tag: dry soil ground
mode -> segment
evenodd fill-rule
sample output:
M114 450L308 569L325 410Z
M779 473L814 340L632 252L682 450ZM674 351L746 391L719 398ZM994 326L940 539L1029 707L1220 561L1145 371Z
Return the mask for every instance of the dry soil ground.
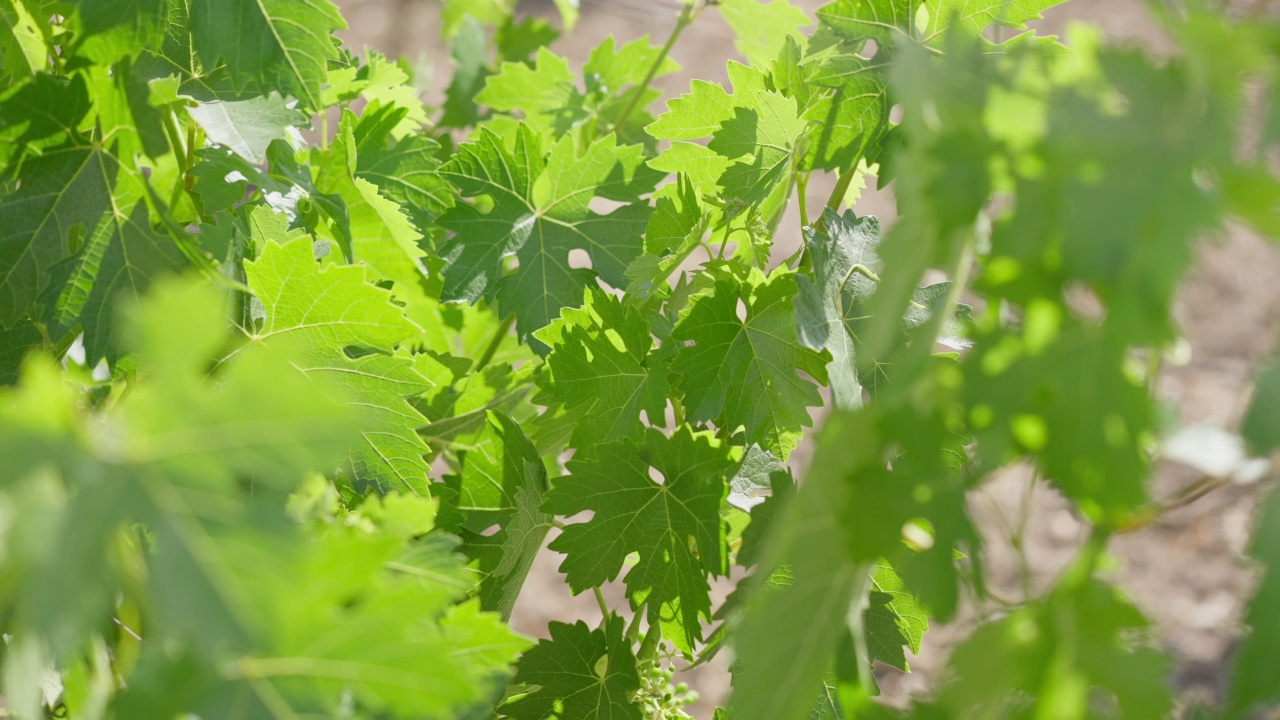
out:
M1190 696L1216 697L1240 629L1241 605L1253 582L1241 553L1247 543L1257 490L1234 485L1217 492L1143 530L1117 539L1112 546L1118 561L1113 578L1156 623L1158 639L1176 662L1175 684ZM1280 248L1236 227L1222 237L1206 239L1176 307L1190 350L1181 363L1166 367L1159 388L1184 423L1213 423L1232 428L1244 410L1254 369L1276 343L1280 320ZM1046 587L1075 551L1082 529L1065 502L1042 484L1027 493L1029 472L1016 468L995 479L971 499L972 511L989 536L986 558L994 590L1007 597L1019 598L1026 589L1007 533L1029 498L1024 551L1031 568L1030 590ZM448 54L438 35L438 5L431 0L341 0L352 29L342 34L346 42L416 59L432 69L427 100L436 100L449 75ZM583 17L576 31L554 47L579 63L599 40L611 34L623 41L647 34L662 42L672 26L678 7L673 0L583 0ZM1169 47L1142 0L1074 0L1048 13L1039 30L1059 34L1073 20L1098 25L1112 42L1137 42L1158 51ZM516 627L533 636L543 635L548 620L600 619L591 596L571 597L557 570L558 558L549 552L540 557L516 609ZM672 53L685 70L659 83L669 94L687 90L691 77L725 81L725 60L734 56L730 32L713 13L707 13L683 36ZM888 698L898 700L925 689L944 662L947 648L983 617L981 609L973 608L950 627L932 629L910 676L886 675L883 683ZM703 701L694 708L695 716L706 719L728 688L728 672L720 665L701 669L689 683L703 692ZM1197 480L1195 472L1169 463L1157 471L1153 492L1161 497ZM890 193L867 193L855 210L891 219L895 211ZM798 242L795 218L784 223L783 247ZM535 12L549 12L550 2L527 0L521 5ZM810 205L824 201L828 189L815 182ZM811 11L821 3L809 0L797 3Z

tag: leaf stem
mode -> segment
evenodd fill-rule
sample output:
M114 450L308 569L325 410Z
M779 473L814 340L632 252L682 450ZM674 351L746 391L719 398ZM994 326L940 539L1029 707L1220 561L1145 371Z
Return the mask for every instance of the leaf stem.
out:
M795 177L795 181L797 190L798 206L800 216L801 228L802 233L809 225L809 218L807 208L807 185L811 174L797 171Z
M855 162L849 170L839 176L824 208L838 213L840 205L855 177L856 177L859 163ZM796 266L798 268L806 268L810 261L807 243L800 252ZM819 233L826 231L825 215L817 220L813 227ZM803 189L801 189L801 196L802 208L804 203L803 194Z
M602 625L607 622L611 614L611 611L599 587L595 585L592 589L602 615Z
M177 204L181 193L187 190L188 173L191 167L190 157L183 143L181 134L177 124L176 113L171 110L165 114L165 119L163 124L166 135L172 147L173 154L178 165L180 173L179 180L175 184L168 204L172 207Z
M472 372L478 372L490 363L504 340L508 335L515 322L514 314L508 316L501 321L494 334L489 344L485 349L478 360Z
M677 40L684 31L706 7L706 2L695 8L696 3L690 2L685 4L672 31L639 85L632 89L632 97L616 121L612 125L610 129L616 131L624 127L626 122L638 107L649 86L665 61Z

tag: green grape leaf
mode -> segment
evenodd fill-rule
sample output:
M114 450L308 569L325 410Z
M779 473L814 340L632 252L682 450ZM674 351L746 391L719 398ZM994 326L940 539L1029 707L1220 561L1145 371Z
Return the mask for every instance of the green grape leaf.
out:
M186 266L186 258L172 239L152 229L146 204L136 201L131 209L117 207L115 199L110 197L111 209L87 234L79 251L51 269L52 283L44 317L50 334L59 338L78 325L83 330L86 362L93 364L103 357L114 366L121 355L112 331L118 306L143 294L160 275L178 271ZM51 294L54 289L58 290L56 298Z
M765 67L776 58L787 38L797 39L801 37L800 29L812 23L804 11L785 0L773 0L767 3L760 0L722 0L716 4L721 14L736 34L736 48L755 67Z
M736 107L733 117L723 122L714 134L707 148L731 161L718 181L724 195L732 204L728 212L731 218L744 208L760 205L773 193L776 186L789 180L794 156L808 123L799 118L795 100L774 92L766 91L756 95L756 104L751 108Z
M805 168L846 171L854 167L859 159L871 155L888 125L890 111L887 66L880 58L865 59L855 54L842 54L828 59L815 69L807 80L813 86L830 89L802 110L804 119L819 126L810 136L809 148L804 161Z
M799 290L796 300L797 323L801 344L816 349L826 349L833 357L828 369L834 402L837 407L852 408L861 406L863 386L874 394L889 377L890 364L882 360L863 373L858 373L856 361L859 336L869 317L865 301L876 289L880 260L876 252L880 241L880 225L875 217L856 217L850 210L843 217L828 209L823 216L823 232L811 228L806 234L806 245L813 258L814 276L797 275ZM890 348L890 353L908 342L911 330L927 323L950 299L951 283L944 282L917 289L901 322L901 332ZM969 305L957 304L951 316L944 320L939 339L953 344L962 342L963 324L971 312Z
M441 12L442 25L441 30L444 37L453 37L469 18L482 25L498 26L511 17L517 0L444 0Z
M197 150L195 163L188 172L194 179L193 192L198 195L205 213L212 214L228 210L244 201L250 183L258 187L265 187L271 182L260 170L247 162L244 158L227 148L211 147Z
M79 74L68 80L44 72L4 93L0 101L0 161L6 165L21 150L49 149L67 144L68 139L78 138L78 129L92 108L85 77Z
M1234 660L1234 669L1227 704L1229 717L1248 717L1250 710L1260 705L1273 705L1280 694L1275 682L1275 659L1280 636L1280 620L1274 611L1280 601L1280 493L1273 491L1264 503L1256 528L1250 551L1251 556L1264 566L1262 580L1246 611L1245 621L1251 628Z
M734 691L730 698L730 712L735 720L761 720L785 717L804 717L822 687L823 679L835 658L838 644L849 637L847 619L852 601L869 582L872 570L869 563L855 561L847 551L849 488L846 478L864 447L866 436L842 414L830 418L817 444L818 452L801 492L792 497L776 495L755 511L772 510L761 517L768 521L768 544L759 543L760 530L751 544L744 534L744 549L752 548L750 562L760 562L753 594L747 599L744 617L732 640L736 656L743 659L734 673ZM785 569L788 582L781 588L768 588L763 582Z
M660 48L650 45L647 35L617 48L612 36L593 49L582 71L583 83L580 89L567 60L544 47L538 49L535 66L520 61L503 63L499 71L488 79L476 101L504 113L519 113L524 123L545 135L560 137L576 127L594 123L605 129L613 129L624 142L650 142L649 138L638 130L651 120L644 109L658 94L654 89L641 86L659 58ZM659 77L678 70L678 64L665 57L654 71L653 77ZM624 127L616 127L618 123L626 121Z
M983 33L992 25L1026 31L1028 22L1041 19L1043 11L1062 3L1066 0L927 0L923 3L928 12L928 24L916 30L926 44L941 45L944 33L951 28L957 28L969 35L981 38ZM984 39L984 44L995 47L996 43Z
M23 319L8 328L0 325L0 386L12 385L16 381L23 362L28 353L43 344L44 335L34 321Z
M693 299L690 309L674 328L673 338L685 346L678 349L671 369L679 376L679 386L691 422L714 422L729 433L745 426L745 443L757 444L784 460L796 446L802 429L811 424L807 408L822 405L816 384L827 383L827 355L800 345L792 305L797 289L793 274L777 269L768 278L755 268L741 280L726 272L716 278L712 294ZM739 317L739 304L745 305L745 317Z
M1241 427L1241 432L1253 453L1263 455L1280 449L1280 353L1276 353L1259 371L1252 400Z
M778 473L789 474L786 467L776 456L757 445L751 445L746 449L741 462L730 481L730 489L727 501L742 510L749 511L767 500L760 493L771 489L773 485L773 474Z
M686 175L700 194L715 193L720 179L735 158L743 158L745 167L737 171L743 182L750 182L752 146L741 144L757 138L766 131L784 141L795 126L796 107L787 98L772 98L765 109L757 106L757 95L769 92L764 75L758 70L730 61L726 69L733 88L732 95L717 84L700 80L693 80L690 92L668 102L668 110L645 128L655 138L671 141L669 148L650 161L650 166L659 170ZM714 136L727 123L732 123L724 152L737 153L728 157L695 141ZM767 156L776 162L780 148L765 148ZM762 161L756 174L765 167ZM743 114L735 124L739 111ZM782 150L790 149L784 144Z
M458 154L439 171L468 197L489 196L494 206L486 214L470 204L459 204L440 217L440 225L458 234L439 251L446 262L442 299L470 301L496 297L503 314L514 314L522 338L554 321L562 308L577 306L596 275L617 288L625 285L624 269L641 251L641 237L651 209L639 199L653 188L656 174L644 167L639 146L617 146L612 137L601 138L580 152L571 136L556 142L545 159L536 133L521 125L514 148L505 147L497 134L482 129L477 142L461 146ZM628 203L603 216L588 207L593 196ZM569 267L569 252L574 249L585 250L591 261L592 269ZM512 274L503 274L504 259L514 254L520 266Z
M490 73L488 65L489 50L482 27L472 19L468 19L460 27L453 39L450 54L454 67L453 74L446 92L439 123L441 127L465 128L475 125L483 118L475 97L481 92Z
M42 638L56 659L75 649L86 631L98 625L113 603L115 565L108 561L116 528L141 521L184 528L228 514L237 515L242 499L237 478L255 478L278 488L291 483L302 471L334 461L357 436L358 412L333 400L323 387L302 377L280 352L253 352L220 376L217 386L205 381L211 354L223 340L222 298L209 287L166 281L134 314L130 337L142 358L141 381L120 413L100 417L70 413L69 389L50 373L48 361L28 363L22 385L0 404L0 447L16 472L5 481L6 490L23 486L33 465L59 470L67 484L85 491L49 511L59 520L40 529L42 547L58 549L54 554L24 559L34 571L28 581L18 583L16 622ZM211 643L243 636L227 626L227 610L199 615ZM189 554L181 547L170 547L163 556L181 564ZM70 574L45 565L56 560L57 568L76 570ZM105 444L98 433L107 433L113 440Z
M827 350L832 356L829 370L833 401L837 407L853 408L862 405L862 388L854 361L856 356L856 339L851 323L860 319L864 311L860 306L860 299L874 292L879 260L875 250L879 242L880 222L874 217L857 218L851 211L842 216L829 209L823 215L824 233L811 228L806 234L806 246L813 259L813 277L802 275L797 277L798 291L795 304L800 341L807 347Z
M514 17L508 19L494 34L499 57L506 61L530 61L531 57L542 47L548 46L560 37L560 31L544 18L530 15L517 22ZM487 46L485 52L487 57Z
M0 232L0 324L10 324L42 304L49 331L58 337L79 324L85 332L86 360L92 365L105 356L113 364L120 354L110 331L118 305L136 299L158 275L185 267L185 258L173 240L153 230L136 177L118 165L114 157L102 149L67 147L28 161L24 167L22 187L0 200L0 213L11 220Z
M305 114L288 106L287 101L275 92L267 95L243 100L215 100L204 102L197 100L186 112L204 131L209 140L226 146L250 163L259 165L265 162L267 148L273 140L286 138L286 127L307 125L308 119Z
M542 46L537 52L535 64L531 66L521 62L504 62L498 72L486 79L483 90L474 98L476 102L504 112L520 112L530 126L543 131L556 123L555 114L573 113L569 103L575 92L573 82L575 77L567 60ZM566 121L570 123L581 118L570 115Z
M566 516L589 510L594 511L592 520L568 525L549 547L567 554L560 567L574 593L601 585L617 577L628 554L639 553L639 562L626 573L625 584L636 608L645 601L649 621L663 626L663 636L687 654L701 638L700 618L710 620L711 612L707 574L723 575L726 571L724 531L718 511L726 493L725 476L734 465L725 448L705 435L695 435L685 426L669 438L649 428L642 444L631 441L602 444L579 450L567 464L569 475L555 480L544 504L546 512ZM651 467L663 477L660 483L651 478Z
M30 77L47 69L49 57L53 54L51 45L39 21L43 1L33 2L26 0L4 0L0 5L0 77L11 75L16 78Z
M0 231L0 325L10 325L33 310L40 295L50 285L53 266L70 255L68 248L70 236L75 232L81 237L100 224L102 217L108 210L118 168L113 157L103 152L73 147L62 149L28 161L24 167L22 187L0 198L0 214L7 219Z
M376 185L381 196L396 203L412 220L419 233L425 234L433 226L434 218L454 203L454 189L437 173L441 164L437 157L439 144L424 135L407 135L395 141L392 134L407 112L402 108L373 104L367 106L354 126L351 138L357 151L353 177L366 180Z
M864 624L869 655L872 660L884 663L905 672L910 671L903 647L915 654L919 653L924 633L928 631L928 611L908 593L902 580L892 568L886 565L880 565L875 568L872 578L869 604L864 613Z
M322 269L315 259L310 237L286 239L281 229L262 239L258 260L244 263L248 284L261 304L262 325L248 331L250 345L285 343L302 347L306 361L301 365L308 374L325 376L349 388L377 421L364 435L365 443L352 453L358 479L382 490L397 486L424 494L428 467L423 457L429 449L416 433L428 420L405 400L430 388L430 384L415 368L411 359L393 351L399 343L419 333L419 328L404 316L403 310L390 302L390 292L368 283L364 267L332 265Z
M509 617L534 559L551 524L551 517L539 510L547 488L547 473L536 449L516 423L506 414L489 411L486 422L477 439L466 447L455 447L461 468L457 474L446 477L445 482L456 497L452 505L462 518L463 550L478 560L482 575L480 596L482 608L498 612L505 619ZM485 534L493 524L502 526L496 533Z
M653 352L653 343L648 324L640 314L600 289L588 289L582 309L562 309L561 318L535 335L553 349L546 359L545 371L537 377L538 394L532 400L548 407L548 415L555 416L559 410L574 411L576 424L569 442L573 448L586 448L600 443L621 440L641 441L644 431L643 413L651 424L660 424L665 414L668 389L666 363Z
M1010 616L979 628L965 643L955 650L949 666L957 679L942 692L936 705L951 717L960 712L984 712L1000 714L1014 706L1031 713L1052 713L1069 718L1154 716L1162 717L1171 711L1172 702L1167 686L1170 661L1156 650L1134 646L1127 638L1150 627L1146 619L1119 591L1083 577L1060 585L1048 599L1014 611ZM1113 708L1108 712L1090 711L1091 706Z
M657 201L645 233L645 252L627 268L626 275L629 280L624 298L624 304L642 303L657 298L664 298L669 292L668 280L700 245L711 223L710 214L703 206L693 185L686 176L681 175L676 184L659 190L655 195Z
M253 89L265 94L273 90L297 98L305 109L316 111L323 109L322 88L326 81L329 62L338 60L339 54L332 32L347 27L337 8L328 0L310 0L300 3L289 0L190 0L190 22L191 44L205 67L212 69L223 63L236 86Z
M144 49L159 44L163 35L169 3L165 0L120 0L112 2L101 2L97 0L72 0L72 4L79 9L72 19L76 34L74 42L76 54L106 66L122 58L135 56Z
M623 634L625 624L622 618L611 616L601 629L591 630L581 621L571 625L552 621L549 625L550 639L541 641L522 656L518 664L514 684L529 687L531 692L506 703L498 709L499 717L515 720L543 720L552 716L588 720L642 720L641 709L630 700L640 686L635 657Z
M820 22L846 40L855 41L874 40L878 45L889 47L915 36L914 23L922 0L837 0L818 9L817 14Z

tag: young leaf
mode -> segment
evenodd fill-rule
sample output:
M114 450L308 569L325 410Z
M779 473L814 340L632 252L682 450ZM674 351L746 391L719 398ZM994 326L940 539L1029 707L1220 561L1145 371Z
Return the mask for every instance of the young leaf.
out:
M365 443L352 454L358 479L382 490L398 487L425 494L428 467L423 457L428 449L416 431L428 421L405 400L430 388L426 379L415 370L411 359L394 352L396 346L419 331L390 300L390 293L366 282L363 267L331 265L322 270L315 259L310 237L286 240L278 233L261 239L263 246L257 261L244 263L249 285L262 305L262 326L248 331L251 345L285 343L301 348L305 359L301 365L308 374L328 377L349 388L376 419L375 426L364 433Z
M787 38L800 38L800 29L812 23L804 11L785 0L773 0L767 3L760 0L721 0L717 5L721 14L736 34L736 48L753 66L764 67L775 59Z

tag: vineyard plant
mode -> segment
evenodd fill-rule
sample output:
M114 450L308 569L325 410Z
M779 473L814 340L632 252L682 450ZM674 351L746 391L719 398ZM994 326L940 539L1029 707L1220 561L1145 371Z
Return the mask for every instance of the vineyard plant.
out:
M1151 6L1172 46L1162 54L1106 46L1088 26L1057 39L1031 28L1059 0L836 0L809 14L783 0L684 0L669 38L603 41L580 65L552 49L577 20L577 2L558 0L559 17L516 15L513 0L443 0L439 17L454 62L442 104L426 105L411 63L341 46L344 19L330 0L0 0L0 694L5 718L97 720L388 718L685 719L696 695L679 673L714 660L731 668L734 688L716 720L864 718L1272 718L1280 708L1280 493L1262 501L1251 548L1259 578L1220 698L1179 709L1172 659L1110 568L1109 543L1184 501L1151 492L1151 475L1175 426L1154 382L1180 335L1170 307L1200 244L1235 223L1280 238L1280 25L1262 13L1167 1ZM1051 587L1014 600L992 598L966 496L1008 466L1027 466L1089 526L1088 538ZM548 542L570 592L599 600L602 622L552 623L533 640L508 625L536 555ZM987 609L928 692L902 708L883 705L878 684L967 606ZM739 63L701 69L686 93L663 98L653 80L678 70L677 38L717 13L734 30ZM1264 365L1238 435L1265 490L1280 446L1280 361ZM899 210L892 222L854 212L866 186L891 189ZM1211 475L1188 492L1203 493L1234 479Z

